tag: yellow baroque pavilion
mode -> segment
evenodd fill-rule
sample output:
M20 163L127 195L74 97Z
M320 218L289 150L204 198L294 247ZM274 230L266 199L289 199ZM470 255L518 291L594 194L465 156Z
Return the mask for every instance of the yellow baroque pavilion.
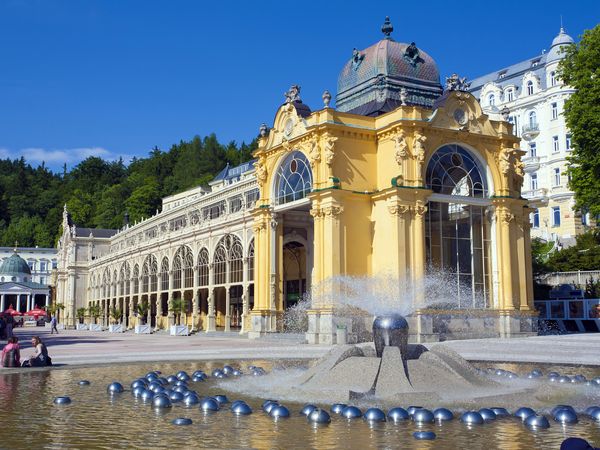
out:
M339 75L335 109L330 106L331 94L323 93L324 107L314 112L300 100L300 86L292 85L270 128L263 123L253 163L224 171L211 185L211 191L197 188L163 200L163 211L141 223L121 230L85 231L80 239L66 217L60 253L57 298L67 305L66 316L75 325L75 306L100 305L106 320L108 307L120 306L125 315L123 322L131 329L137 322L136 305L145 300L150 303L147 320L156 329L173 325L172 299L185 299L184 320L194 330L215 331L236 329L253 337L283 330L283 313L306 293L339 276L376 277L383 273L417 285L430 272L443 273L451 282L459 309L430 308L426 298L415 298L416 311L410 316L411 331L421 340L449 337L510 336L535 332L528 205L521 195L523 176L522 152L509 122L490 120L468 89L468 82L453 74L442 87L436 62L414 43L400 43L391 38L392 26L386 19L383 39L365 50L354 50ZM345 323L352 339L357 339L357 324L337 315L333 305L315 301L308 313L308 342L331 343L336 340L336 324Z

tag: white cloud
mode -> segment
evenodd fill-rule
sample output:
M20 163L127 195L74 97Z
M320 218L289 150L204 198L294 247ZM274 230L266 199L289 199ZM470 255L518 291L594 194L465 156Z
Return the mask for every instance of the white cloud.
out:
M60 167L65 163L71 167L77 164L81 161L91 156L99 157L109 161L121 159L127 164L131 159L131 155L119 155L101 147L89 147L66 149L47 149L34 147L17 150L11 150L0 146L0 159L16 159L22 156L25 158L26 162L35 166L43 162L50 167Z

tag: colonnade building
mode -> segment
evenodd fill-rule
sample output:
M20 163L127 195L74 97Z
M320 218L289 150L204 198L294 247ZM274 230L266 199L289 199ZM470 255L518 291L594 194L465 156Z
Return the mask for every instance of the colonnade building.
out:
M335 110L330 104L331 96L326 90L321 108L314 111L300 99L300 86L291 87L270 126L262 125L254 160L237 168L227 168L206 188L199 187L164 199L161 213L121 230L79 232L65 210L64 231L59 246L58 301L65 303L66 319L74 326L76 307L100 304L105 312L113 305L125 311L125 323L130 327L137 322L136 304L149 302L148 320L156 328L164 328L173 322L172 299L185 299L185 320L192 329L205 331L238 329L252 337L283 330L282 314L306 292L313 292L339 276L375 277L384 273L418 286L429 272L443 273L461 308L452 312L429 308L428 298L413 298L413 329L420 335L450 334L503 336L532 331L533 307L528 205L521 195L523 175L519 142L509 121L489 119L461 77L451 75L443 88L436 62L415 44L396 42L391 35L393 28L387 19L382 40L363 50L353 49L339 76ZM314 301L308 313L308 342L330 343L335 340L335 325L348 322L331 303ZM469 308L469 317L461 316L464 306Z

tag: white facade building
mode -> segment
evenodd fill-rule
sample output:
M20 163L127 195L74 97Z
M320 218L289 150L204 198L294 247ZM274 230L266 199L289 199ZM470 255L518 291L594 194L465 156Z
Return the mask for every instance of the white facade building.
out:
M567 158L571 149L571 137L563 115L564 103L575 90L562 83L558 76L558 65L562 57L562 48L575 42L561 27L559 34L554 38L548 52L472 80L470 90L478 98L485 112L493 116L506 116L513 125L513 132L521 138L521 148L528 153L523 158L524 175L522 194L536 210L531 216L531 236L553 241L568 246L575 242L575 237L591 225L589 215L573 209L574 205L574 193L568 189Z
M58 250L55 248L19 247L18 252L21 257L26 260L31 272L31 279L30 281L44 285L50 285L52 270L57 268L57 262ZM12 256L16 250L12 247L0 247L0 262Z

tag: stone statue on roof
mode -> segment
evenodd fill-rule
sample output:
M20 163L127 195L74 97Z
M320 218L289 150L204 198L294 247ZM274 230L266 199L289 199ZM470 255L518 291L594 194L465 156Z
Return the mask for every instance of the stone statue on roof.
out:
M301 101L299 93L300 93L301 87L298 85L292 85L290 88L284 95L286 98L286 102L284 103L293 103L291 102Z
M460 77L455 73L450 76L451 77L446 77L446 81L445 90L450 91L468 91L471 84L470 82L467 82L466 77Z

